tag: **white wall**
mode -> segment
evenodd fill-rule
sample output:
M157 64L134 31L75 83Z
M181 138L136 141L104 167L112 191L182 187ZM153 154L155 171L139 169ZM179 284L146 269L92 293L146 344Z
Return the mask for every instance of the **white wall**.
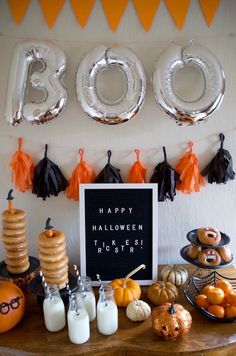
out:
M24 150L30 152L36 162L43 156L44 144L49 143L49 157L61 166L68 179L78 160L77 149L82 146L85 150L85 158L98 171L105 165L107 148L113 151L112 164L121 168L122 176L126 181L129 167L135 158L133 151L136 147L141 148L141 159L148 169L149 179L156 164L162 160L162 145L166 146L170 163L175 164L187 147L186 142L191 139L195 142L195 148L202 169L219 147L218 136L221 131L226 135L225 147L231 152L236 164L235 121L236 78L236 0L223 0L212 25L209 29L205 22L197 0L192 0L185 24L182 31L178 31L162 1L150 32L146 33L140 24L134 9L130 1L116 33L112 33L106 22L104 14L98 1L93 10L86 27L82 30L76 20L67 1L53 28L48 30L37 1L33 1L22 23L18 26L13 23L5 0L0 0L0 46L1 51L0 82L0 211L6 208L6 194L11 186L9 164L10 159L17 146L17 138L21 135L24 139ZM171 120L165 117L156 104L150 86L150 78L153 71L155 62L162 50L175 40L180 43L194 38L199 43L209 48L219 59L224 69L226 77L226 92L222 106L207 123L194 127L179 127ZM131 47L139 56L144 66L148 80L148 88L145 103L141 112L133 119L127 123L115 126L109 126L98 124L87 118L78 104L75 93L75 75L78 64L82 56L87 50L100 43L110 45L117 43ZM13 47L24 38L28 38L54 41L67 53L68 65L65 80L69 95L68 105L60 117L47 125L32 126L28 123L22 123L16 128L8 126L4 118L4 112L9 66ZM159 231L158 254L160 263L184 262L179 254L180 248L186 244L186 233L191 229L202 226L214 226L227 233L231 238L231 249L236 254L236 221L235 217L236 205L236 197L235 180L225 185L208 185L198 193L187 196L178 193L174 202L159 203ZM72 263L79 263L79 215L78 203L67 200L62 192L59 197L52 197L45 202L28 192L23 194L15 190L15 206L25 210L28 216L27 223L27 234L31 255L37 255L37 235L44 228L46 217L51 216L55 227L64 231L67 237L68 253ZM5 256L3 245L1 245L0 260Z

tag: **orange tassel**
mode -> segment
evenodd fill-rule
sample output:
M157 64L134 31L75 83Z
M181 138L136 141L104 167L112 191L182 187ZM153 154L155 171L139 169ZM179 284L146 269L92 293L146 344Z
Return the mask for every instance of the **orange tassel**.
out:
M18 140L18 150L13 156L11 161L10 166L12 169L12 181L17 189L22 192L25 192L27 189L32 188L32 182L34 169L34 165L32 160L30 156L22 151L22 145L23 139L20 137Z
M146 174L147 170L145 166L142 163L139 158L140 151L137 149L135 149L135 152L137 157L137 161L133 164L129 173L128 182L131 183L146 183Z
M80 156L80 161L79 163L74 170L70 179L69 180L69 184L67 188L67 198L69 199L73 199L77 201L79 200L79 184L82 183L93 183L95 180L96 175L91 166L84 161L83 158L84 150L80 148L79 152Z
M193 142L190 141L188 144L189 146L189 150L179 161L175 169L180 175L180 177L181 183L177 184L176 189L180 190L181 192L185 194L189 194L193 192L198 192L200 189L200 187L205 185L205 181L199 170L199 165L198 160L195 154L192 152Z

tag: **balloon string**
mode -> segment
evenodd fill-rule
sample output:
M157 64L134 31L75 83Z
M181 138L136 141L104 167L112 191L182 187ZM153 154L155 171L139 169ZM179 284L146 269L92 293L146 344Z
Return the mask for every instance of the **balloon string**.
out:
M220 148L223 149L223 145L225 138L224 134L222 133L221 132L219 136L220 136L221 145Z
M21 151L22 147L23 140L22 137L19 137L18 140L18 151Z
M140 150L139 149L135 149L135 150L137 161L139 161Z

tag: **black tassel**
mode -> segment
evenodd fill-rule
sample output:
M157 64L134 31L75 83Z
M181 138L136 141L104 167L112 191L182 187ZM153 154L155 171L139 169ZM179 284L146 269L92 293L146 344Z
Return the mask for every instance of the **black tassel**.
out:
M232 158L229 152L223 148L223 144L225 137L221 132L219 136L220 137L221 145L217 152L216 156L212 159L210 163L203 169L202 174L204 176L208 175L208 181L210 184L214 183L219 184L224 183L222 184L226 184L228 180L232 180L235 179L235 173L233 170L233 163Z
M110 150L107 152L108 156L108 162L101 172L98 174L95 180L95 183L123 183L122 179L119 172L120 172L120 169L113 167L110 163L111 154L112 154Z
M46 143L44 157L36 166L34 170L33 186L32 193L37 195L37 197L42 197L44 200L51 195L57 196L59 192L64 191L68 185L67 181L61 172L58 166L48 159L47 154L48 145Z
M163 201L169 198L172 202L173 201L176 194L176 182L180 182L179 175L172 167L167 161L166 151L165 147L163 147L164 157L164 161L158 164L155 168L154 174L152 176L150 182L153 183L158 183L158 201Z

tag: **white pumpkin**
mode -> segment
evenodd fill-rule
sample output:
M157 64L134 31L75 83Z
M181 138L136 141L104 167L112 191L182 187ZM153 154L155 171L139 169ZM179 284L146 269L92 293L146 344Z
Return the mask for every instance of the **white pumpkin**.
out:
M188 273L186 269L180 266L176 265L168 265L163 268L161 272L161 277L164 282L168 281L172 283L176 286L179 286L183 284L187 281L188 277Z
M129 303L126 309L126 314L129 319L133 321L142 321L147 319L151 314L151 309L149 305L145 302L141 300L134 299L134 300Z

